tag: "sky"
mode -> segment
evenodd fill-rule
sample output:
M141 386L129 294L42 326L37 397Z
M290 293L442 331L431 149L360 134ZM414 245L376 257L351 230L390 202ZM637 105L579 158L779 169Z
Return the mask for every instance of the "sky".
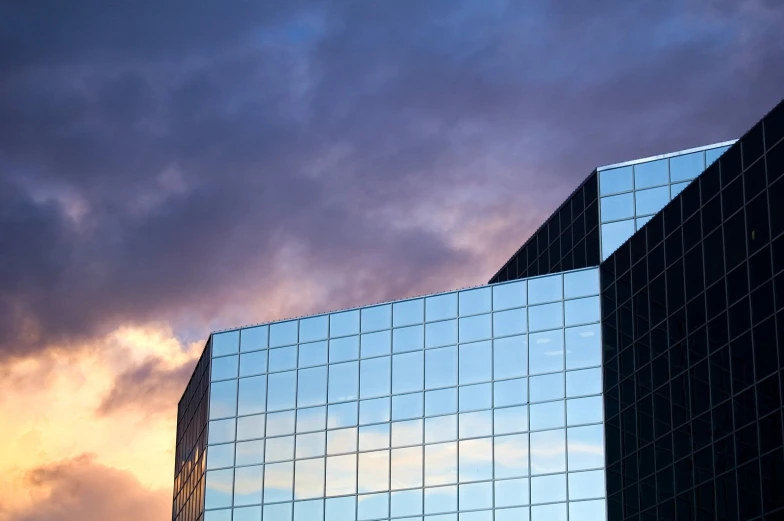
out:
M595 166L738 138L784 96L784 4L776 0L615 0L536 2L449 0L230 2L54 0L47 2L6 2L0 5L0 434L0 521L70 521L162 519L170 518L176 405L210 331L484 283Z

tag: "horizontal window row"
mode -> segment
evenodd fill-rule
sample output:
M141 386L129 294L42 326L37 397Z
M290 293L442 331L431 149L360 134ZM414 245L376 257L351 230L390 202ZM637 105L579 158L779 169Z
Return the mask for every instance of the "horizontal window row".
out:
M344 428L275 437L264 438L263 418L248 417L249 421L237 428L236 443L225 443L209 445L207 468L212 469L234 466L250 465L349 453L436 443L497 435L544 430L597 423L603 420L602 399L600 395L564 401L548 402L530 406L520 406L484 411L396 422ZM233 438L232 434L217 431L216 440L222 436ZM279 427L272 424L271 429Z
M394 419L400 419L469 411L519 403L536 402L598 393L602 383L600 367L563 371L563 356L549 368L560 372L462 386L436 389L421 392L426 381L434 381L435 376L428 380L422 366L405 363L397 374L393 367L391 378L387 366L380 368L376 365L366 372L356 361L327 368L317 368L216 382L212 386L210 400L210 419L240 416L330 404L330 415L343 409L352 410L355 417L358 408L369 411L383 409ZM438 383L456 384L460 376L450 371L439 374ZM394 394L390 397L390 385Z
M598 270L592 269L476 288L469 290L318 316L213 334L212 339L212 357L263 349L372 332L439 321L489 313L493 311L504 310L599 294Z
M418 487L426 487L500 479L547 475L603 468L604 463L603 430L602 425L595 425L535 433L491 437L438 444L309 459L207 471L207 509L252 504L267 503L362 493L382 492Z
M205 513L204 521L259 521L263 520L286 521L385 521L391 518L408 521L566 521L568 516L569 521L593 521L606 519L606 504L604 499L584 500L519 507L504 506L505 496L495 495L496 508L492 510L476 510L457 512L456 507L450 511L444 509L458 504L457 496L452 497L450 487L444 487L444 491L436 489L425 489L424 509L414 499L409 500L405 492L390 494L379 494L303 501L236 508L232 509L210 510ZM512 499L514 505L520 500ZM422 510L427 514L422 517Z
M686 187L689 182L672 185L605 197L601 198L601 222L605 223L629 218L655 214L663 208L666 204Z

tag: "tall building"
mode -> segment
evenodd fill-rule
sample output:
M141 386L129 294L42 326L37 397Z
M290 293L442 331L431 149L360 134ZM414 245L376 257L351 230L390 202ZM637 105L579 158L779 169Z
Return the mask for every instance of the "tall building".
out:
M784 518L784 386L784 105L780 104L739 140L596 169L485 286L213 333L179 404L173 518L177 521L446 521L747 520Z

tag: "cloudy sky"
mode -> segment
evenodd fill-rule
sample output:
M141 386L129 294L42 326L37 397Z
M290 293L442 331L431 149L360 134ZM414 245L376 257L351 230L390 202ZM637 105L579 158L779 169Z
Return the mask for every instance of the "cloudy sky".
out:
M784 4L775 0L624 1L614 0L540 2L429 0L303 1L267 2L52 0L48 2L7 2L0 6L0 426L0 521L168 519L170 512L176 402L211 330L484 283L594 166L737 138L784 96Z

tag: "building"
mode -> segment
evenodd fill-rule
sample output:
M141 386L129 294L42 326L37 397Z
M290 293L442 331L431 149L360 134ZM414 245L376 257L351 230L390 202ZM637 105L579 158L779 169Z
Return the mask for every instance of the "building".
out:
M213 333L179 404L173 518L178 521L371 521L395 519L414 521L746 520L784 518L784 428L782 424L784 350L784 102L739 140L596 169L485 286Z

